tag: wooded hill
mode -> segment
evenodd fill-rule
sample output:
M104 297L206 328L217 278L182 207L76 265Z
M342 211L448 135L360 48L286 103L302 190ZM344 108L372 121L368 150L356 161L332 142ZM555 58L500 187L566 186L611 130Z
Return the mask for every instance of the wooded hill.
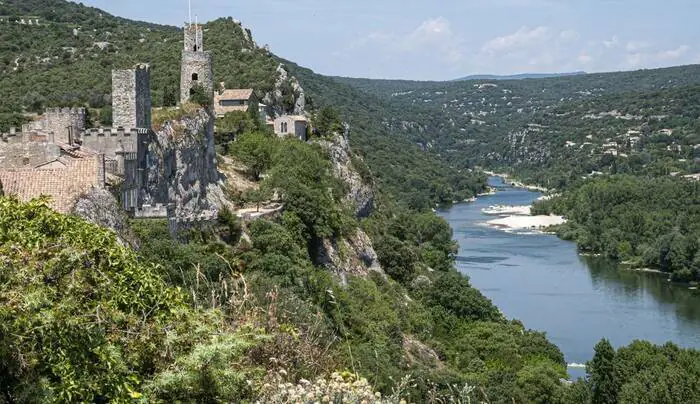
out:
M545 336L503 316L498 309L453 268L457 248L447 223L427 210L435 204L470 196L483 187L483 177L442 162L427 138L418 146L416 117L428 119L434 111L415 105L404 105L287 63L318 107L334 107L351 126L350 141L361 155L351 164L377 192L376 208L370 217L358 220L341 198L348 185L333 174L332 163L320 143L333 141L331 133L310 143L279 139L253 129L243 131L228 152L230 159L265 163L247 170L258 188L279 190L285 209L279 218L243 224L229 212L222 211L215 226L189 232L187 244L171 239L164 221L137 221L129 224L139 244L137 252L116 239L115 234L72 216L57 215L38 200L27 204L0 195L0 364L0 402L254 402L277 403L316 401L457 403L694 402L700 397L697 351L637 344L617 351L602 342L588 369L592 379L570 386L560 380L566 376L564 356ZM39 15L43 24L30 26L9 22L0 42L5 63L0 81L6 122L49 105L88 105L100 110L109 106L109 70L139 62L152 63L155 105L169 105L178 86L181 32L176 28L129 21L83 5L57 0L5 0L0 6L4 15ZM229 18L206 23L205 48L214 52L216 79L232 87L253 87L263 92L275 85L278 58L254 44L246 31ZM384 272L337 275L317 263L321 242L340 242L360 230L370 236Z
M335 78L339 82L370 92L388 101L395 117L385 122L387 127L406 129L413 141L426 145L430 151L453 164L476 165L518 173L521 179L553 188L559 188L592 172L667 175L673 172L686 173L696 172L700 168L693 160L700 155L696 146L700 144L699 102L700 92L700 66L684 66L672 68L525 80L478 80L459 82L417 82ZM399 111L411 111L411 115L401 115Z

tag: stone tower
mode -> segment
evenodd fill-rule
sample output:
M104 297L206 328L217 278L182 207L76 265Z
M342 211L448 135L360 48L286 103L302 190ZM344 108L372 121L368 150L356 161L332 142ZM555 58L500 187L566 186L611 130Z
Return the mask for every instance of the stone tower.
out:
M197 24L191 24L184 29L184 48L182 56L181 77L181 104L188 101L195 85L199 85L205 88L208 92L213 93L213 81L212 58L211 54L203 50L203 34L202 27Z
M151 107L150 84L150 67L146 64L138 64L133 69L119 70L112 71L112 86L113 122L114 127L151 129Z

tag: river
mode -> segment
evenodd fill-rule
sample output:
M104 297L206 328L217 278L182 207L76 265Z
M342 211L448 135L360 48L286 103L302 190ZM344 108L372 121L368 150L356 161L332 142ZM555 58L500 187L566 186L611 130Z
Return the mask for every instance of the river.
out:
M507 317L521 320L528 328L546 332L549 339L561 349L570 365L569 372L572 378L584 377L585 371L579 366L592 358L594 345L604 337L617 347L626 345L636 339L645 339L661 345L669 340L682 347L700 348L700 294L685 287L672 285L663 277L657 275L617 270L616 266L601 259L583 257L578 254L574 243L564 241L552 235L511 233L487 227L483 224L494 217L483 214L481 210L492 205L529 205L542 194L507 186L499 178L493 177L488 182L499 191L494 195L480 197L476 202L456 205L448 210L439 212L450 224L460 248L457 264L459 270L470 277L472 284L493 301Z

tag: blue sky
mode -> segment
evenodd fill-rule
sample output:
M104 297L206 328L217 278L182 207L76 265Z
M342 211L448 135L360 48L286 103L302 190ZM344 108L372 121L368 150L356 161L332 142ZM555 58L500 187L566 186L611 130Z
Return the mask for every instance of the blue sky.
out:
M529 72L614 71L700 63L700 0L336 0L192 0L193 11L202 22L224 16L232 16L251 29L258 45L268 44L274 53L325 74L357 77L444 80L478 73L509 74ZM84 4L101 8L118 16L180 26L187 18L187 0L83 0Z

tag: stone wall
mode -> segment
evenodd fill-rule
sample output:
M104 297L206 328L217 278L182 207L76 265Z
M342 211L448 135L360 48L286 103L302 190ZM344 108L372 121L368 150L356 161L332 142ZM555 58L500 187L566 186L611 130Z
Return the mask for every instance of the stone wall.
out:
M22 132L34 132L53 133L53 141L70 144L76 137L80 133L85 130L85 125L86 113L84 108L47 108L43 116L39 120L26 124L22 126Z
M0 142L0 169L33 168L45 163L58 159L61 154L60 148L54 144L47 142L24 142L8 143Z
M203 31L201 26L195 24L184 28L184 51L197 52L204 52L203 41Z
M116 127L133 128L151 128L151 107L150 84L150 67L145 64L139 64L132 69L120 70L114 70L112 73L112 90L113 124Z
M196 84L200 85L213 95L213 81L212 58L211 54L207 52L201 52L183 51L181 71L181 103L187 102L190 97L190 91ZM197 80L192 80L195 76Z
M139 142L148 141L148 136L149 130L145 129L104 128L95 128L83 132L80 137L83 146L93 151L103 153L110 158L116 158L119 152L129 152L134 153L138 152L138 146Z

